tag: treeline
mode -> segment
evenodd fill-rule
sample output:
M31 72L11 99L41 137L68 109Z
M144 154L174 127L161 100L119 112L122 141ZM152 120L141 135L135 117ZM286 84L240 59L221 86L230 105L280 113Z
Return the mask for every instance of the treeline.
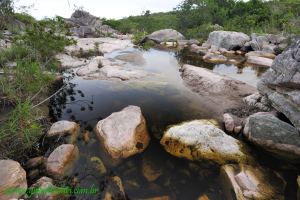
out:
M157 13L151 14L150 11L146 11L139 16L133 16L119 20L105 20L105 23L122 32L123 33L134 33L138 31L144 31L150 33L157 30L167 28L172 28L181 32L189 38L206 38L209 32L220 29L234 31L239 31L247 33L271 33L294 34L300 34L300 0L251 0L247 1L239 0L185 0L172 11L165 13Z

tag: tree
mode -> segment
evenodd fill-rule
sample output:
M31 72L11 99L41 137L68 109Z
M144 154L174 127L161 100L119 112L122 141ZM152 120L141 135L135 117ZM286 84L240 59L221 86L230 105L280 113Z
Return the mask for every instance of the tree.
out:
M0 0L0 30L1 30L5 29L7 24L8 24L12 17L13 13L13 1L11 0Z

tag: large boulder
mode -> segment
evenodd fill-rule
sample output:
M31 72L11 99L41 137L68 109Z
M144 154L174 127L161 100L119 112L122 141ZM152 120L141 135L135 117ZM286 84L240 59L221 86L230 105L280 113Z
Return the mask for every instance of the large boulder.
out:
M273 64L269 70L265 73L258 84L258 88L259 92L267 98L275 109L283 113L293 124L300 132L300 41L299 41L281 54L276 57Z
M280 120L271 114L254 114L248 118L244 130L244 134L245 138L254 144L270 152L274 153L277 157L279 156L290 159L294 161L300 161L300 135L294 127L287 123Z
M239 165L226 165L222 166L220 178L225 197L228 200L236 199L237 200L269 200L273 199L280 200L284 200L284 193L286 184L282 177L270 170L262 168L258 166L253 167L248 165L241 164Z
M149 35L145 37L142 41L142 43L149 39L157 43L173 41L183 40L184 38L184 36L182 34L175 30L171 29L164 29L162 30L156 31Z
M26 173L25 171L18 162L11 160L0 160L0 200L4 200L18 198L25 194L27 187Z
M166 151L175 156L192 160L205 160L212 161L217 163L222 164L230 162L245 162L249 161L249 157L245 154L242 143L230 136L225 133L215 125L218 122L210 120L196 120L188 122L173 126L166 131L163 136L160 142L164 147Z
M246 42L250 41L250 37L249 36L245 34L240 32L220 31L214 31L209 34L209 37L206 43L211 46L211 49L217 50L221 48L224 48L228 50L237 50L242 48Z
M183 79L187 86L191 88L195 92L199 94L203 97L209 98L210 99L217 104L225 108L229 108L235 106L240 106L242 102L240 97L244 97L255 92L257 89L245 83L217 73L215 73L210 70L203 68L190 65L184 65L182 69L182 75Z
M62 178L70 173L72 169L73 165L77 159L79 155L79 151L77 146L70 144L63 144L55 149L50 155L47 160L46 167L48 174L56 178Z
M117 31L106 25L102 25L102 21L100 18L96 17L85 11L81 10L76 10L72 15L70 19L65 19L66 23L71 27L71 33L76 36L84 38L89 37L96 37L105 36L111 34L118 32Z
M104 119L98 122L96 126L96 133L98 138L103 145L104 148L108 154L115 163L119 163L123 159L127 158L136 154L144 151L150 142L150 138L147 129L145 120L143 116L140 108L136 106L129 106L118 112L112 113L111 115Z

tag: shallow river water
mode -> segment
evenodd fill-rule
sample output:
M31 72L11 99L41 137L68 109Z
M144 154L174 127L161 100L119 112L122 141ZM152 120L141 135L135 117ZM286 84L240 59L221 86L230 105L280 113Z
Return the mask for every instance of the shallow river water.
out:
M174 157L168 154L159 143L159 139L167 127L174 124L193 119L220 118L220 113L217 112L213 103L193 92L185 86L180 74L181 61L211 69L216 72L227 75L246 82L254 86L265 69L250 67L243 68L232 65L226 65L222 64L214 65L191 59L175 52L152 49L147 52L132 48L104 55L109 58L115 58L116 56L132 52L141 53L144 58L143 62L127 64L125 67L145 70L159 75L137 81L84 80L66 73L65 83L68 85L64 91L51 100L51 114L54 120L70 120L78 122L81 126L81 134L77 143L80 151L80 158L75 166L73 174L78 180L81 187L88 188L92 186L99 187L101 196L101 188L105 187L106 176L112 174L119 176L122 180L128 199L140 199L167 195L174 199L196 199L203 194L207 194L211 200L224 199L219 185L219 166L206 162L192 162ZM107 173L103 175L99 174L97 169L91 158L96 156L105 161L101 154L98 141L93 130L98 121L105 118L114 112L119 111L129 105L140 106L145 117L151 138L151 143L144 153L128 158L116 167L107 167ZM158 179L150 183L143 175L143 164L151 163L152 167L161 174ZM91 139L87 142L82 140L82 135L86 130L90 132ZM100 199L96 196L77 196L76 199Z

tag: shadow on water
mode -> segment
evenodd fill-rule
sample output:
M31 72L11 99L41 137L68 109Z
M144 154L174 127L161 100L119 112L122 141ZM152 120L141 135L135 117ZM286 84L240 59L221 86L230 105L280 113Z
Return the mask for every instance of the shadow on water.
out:
M224 74L231 74L251 82L257 81L260 74L254 69L249 69L240 74L235 66L228 66L204 64L203 62L183 59L173 52L158 51L153 49L142 53L145 60L143 66L134 66L127 63L127 67L142 69L149 72L158 73L159 77L152 78L148 80L128 82L100 80L84 80L66 73L65 80L66 88L51 100L51 114L53 121L62 120L70 120L78 122L81 126L81 134L77 143L80 150L80 158L74 169L74 175L79 181L80 187L89 188L94 185L102 190L105 186L107 176L113 174L121 178L129 199L136 199L167 195L174 199L196 199L205 193L213 200L219 200L224 199L219 185L219 167L208 162L192 162L174 157L167 154L158 142L164 131L170 125L193 119L216 118L218 114L200 96L195 94L185 87L179 72L181 61L215 70ZM107 174L101 175L95 165L90 159L95 156L105 160L101 155L99 143L94 132L94 127L98 121L105 118L114 112L119 111L129 105L140 106L145 117L151 138L151 143L145 152L127 159L116 167L107 168ZM146 160L152 163L161 174L155 181L148 181L143 175L143 164ZM128 49L124 51L115 52L105 56L111 58L126 53L140 51L135 49ZM96 196L77 196L73 199L100 199ZM87 143L83 139L83 134L87 130L90 135L90 139Z

